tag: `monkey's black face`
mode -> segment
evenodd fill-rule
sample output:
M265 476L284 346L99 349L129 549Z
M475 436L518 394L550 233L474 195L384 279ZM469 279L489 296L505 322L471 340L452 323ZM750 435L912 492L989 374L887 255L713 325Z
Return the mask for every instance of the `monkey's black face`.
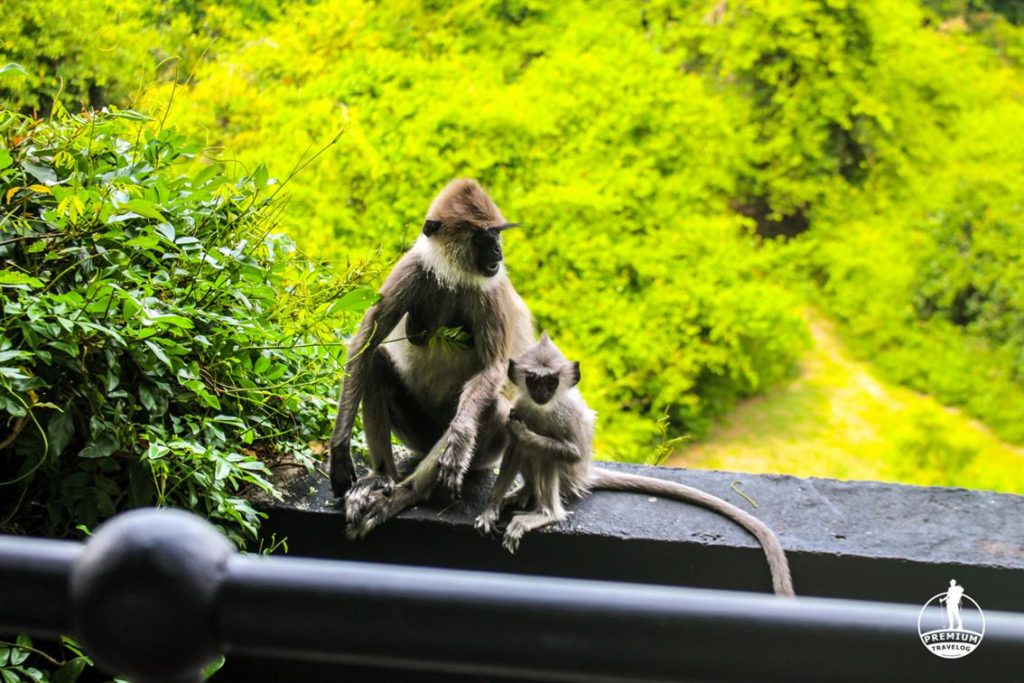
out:
M525 378L527 389L532 400L539 405L543 405L550 401L558 389L559 382L559 378L558 374L540 375L533 373L527 373Z
M502 228L491 228L475 231L472 242L475 265L479 272L486 277L494 277L499 271L503 257L500 233Z

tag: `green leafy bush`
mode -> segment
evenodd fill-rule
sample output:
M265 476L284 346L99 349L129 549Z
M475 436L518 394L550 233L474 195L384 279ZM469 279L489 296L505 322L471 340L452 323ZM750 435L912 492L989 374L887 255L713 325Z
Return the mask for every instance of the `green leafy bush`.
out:
M55 98L81 106L99 108L107 104L124 104L137 97L157 79L185 81L201 58L210 58L246 30L278 15L278 0L227 0L215 3L184 0L156 3L134 0L37 0L22 2L6 0L0 8L4 27L0 40L0 67L13 62L22 68L0 76L0 104L11 109L48 113Z
M288 239L272 233L283 204L274 200L282 187L260 166L233 182L216 163L186 174L183 164L201 150L128 110L71 116L58 107L53 120L43 122L4 112L0 122L0 304L0 483L5 488L0 511L5 530L66 536L77 525L91 526L123 508L146 505L175 505L192 509L220 524L237 543L256 535L257 514L239 494L249 486L269 491L268 464L284 459L312 467L310 443L327 433L340 372L340 336L373 298L353 284L356 273L336 278L302 258Z
M914 281L915 307L918 318L923 320L942 319L998 347L1021 351L1012 366L1015 379L1024 381L1024 281L1024 223L1020 219L1024 198L1015 193L1009 178L988 187L978 183L960 189L949 204L933 214L919 229L927 236Z
M22 634L14 641L0 641L0 679L5 683L74 683L86 668L92 666L93 662L81 649L76 642L66 637L61 637L59 651L51 654L37 648L30 637Z
M10 62L19 64L23 69L0 76L0 103L11 109L49 111L50 102L63 90L65 101L100 106L107 102L121 102L153 78L153 60L149 47L159 42L156 32L144 21L139 3L116 0L99 0L95 2L65 2L58 0L41 0L36 2L5 2L1 10L4 28L0 43L0 66Z

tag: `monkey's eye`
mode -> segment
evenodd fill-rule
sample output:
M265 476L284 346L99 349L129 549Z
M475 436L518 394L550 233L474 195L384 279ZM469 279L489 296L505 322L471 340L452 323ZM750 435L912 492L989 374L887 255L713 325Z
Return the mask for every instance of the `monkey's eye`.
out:
M544 383L546 388L553 392L558 388L559 378L556 376L549 376L544 379Z

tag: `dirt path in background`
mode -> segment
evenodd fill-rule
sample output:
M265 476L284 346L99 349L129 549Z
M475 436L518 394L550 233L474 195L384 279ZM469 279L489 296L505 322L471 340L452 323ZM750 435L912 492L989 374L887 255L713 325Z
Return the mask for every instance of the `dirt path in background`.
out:
M713 429L706 440L681 447L666 465L754 472L773 472L826 477L951 484L1012 490L1024 490L1024 448L1010 445L995 437L985 425L914 391L887 383L874 375L869 364L853 358L837 335L832 322L811 308L804 312L814 342L801 360L798 377L740 405ZM945 448L971 454L972 462L961 472L934 472L935 464L917 452ZM913 471L915 456L920 460L921 473Z

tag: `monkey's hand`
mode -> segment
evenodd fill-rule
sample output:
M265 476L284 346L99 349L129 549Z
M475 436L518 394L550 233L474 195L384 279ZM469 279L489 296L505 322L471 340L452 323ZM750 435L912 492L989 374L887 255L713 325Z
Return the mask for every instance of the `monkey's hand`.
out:
M330 449L330 458L329 469L332 491L336 497L343 497L356 481L356 471L350 453L350 438L344 438L337 441L332 441Z
M462 484L472 455L472 446L460 435L452 432L448 435L447 439L437 463L438 471L438 483L443 491L453 500L461 497Z
M518 418L514 419L510 416L508 423L508 429L512 435L521 440L529 431L528 427Z
M499 511L493 508L488 508L476 518L474 526L476 530L483 534L488 535L494 533L497 529L496 527L499 516Z

